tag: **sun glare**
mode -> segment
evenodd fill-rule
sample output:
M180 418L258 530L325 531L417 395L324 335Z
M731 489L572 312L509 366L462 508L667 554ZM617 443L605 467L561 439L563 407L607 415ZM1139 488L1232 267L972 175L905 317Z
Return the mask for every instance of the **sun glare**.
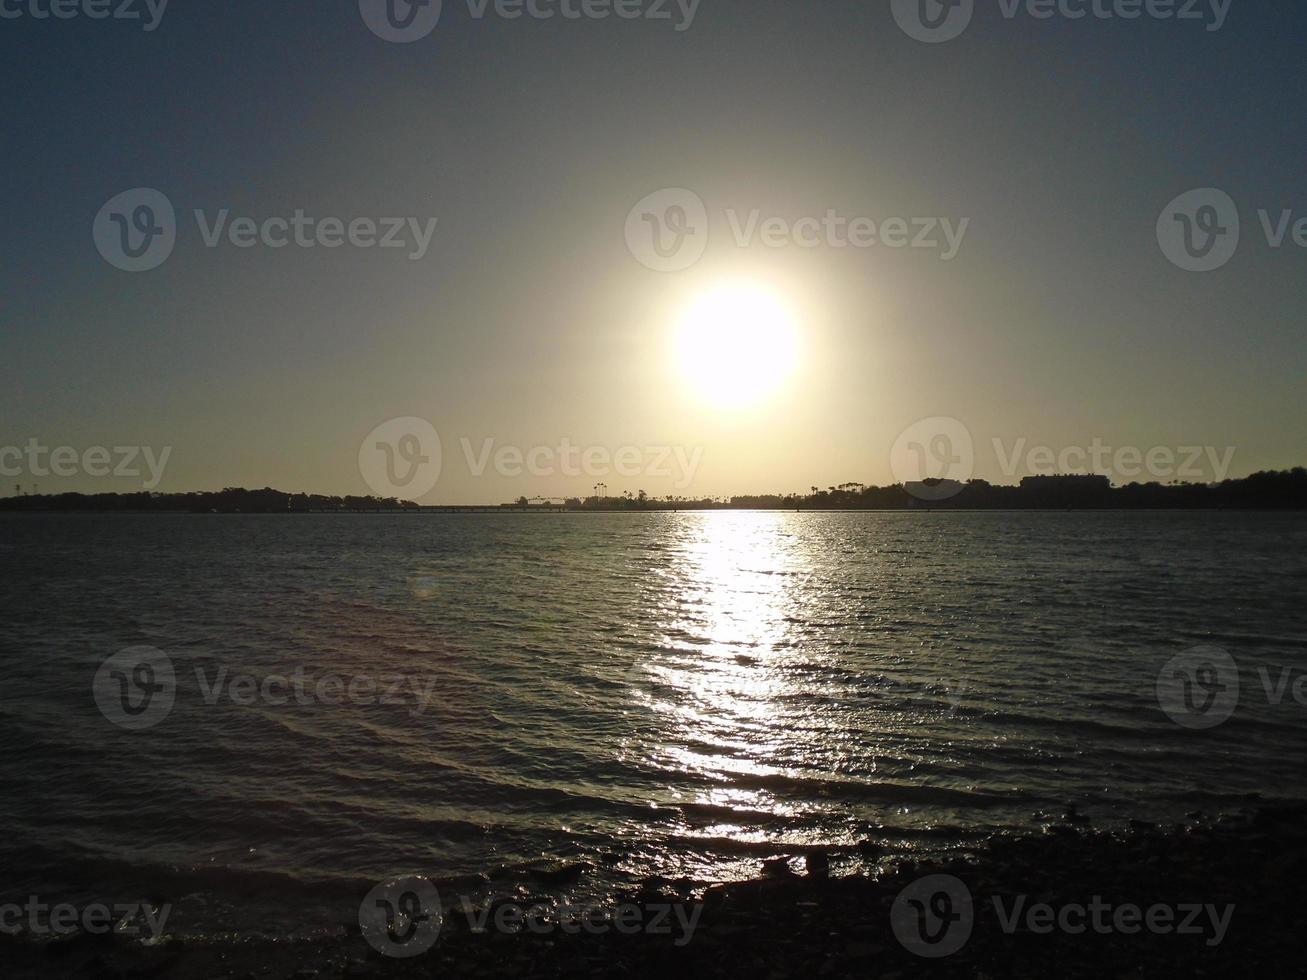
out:
M715 406L735 408L756 404L774 395L793 369L798 347L797 328L792 314L782 299L762 285L747 282L722 285L697 297L681 318L677 332L677 359L681 373L692 392Z

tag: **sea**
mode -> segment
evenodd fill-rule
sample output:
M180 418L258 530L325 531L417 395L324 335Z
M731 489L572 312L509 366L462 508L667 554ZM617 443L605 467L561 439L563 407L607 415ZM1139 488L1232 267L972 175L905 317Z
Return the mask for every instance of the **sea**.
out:
M649 884L686 894L758 875L765 861L826 853L834 874L868 874L913 853L966 852L993 834L1030 834L1060 822L1120 831L1132 820L1167 824L1307 795L1307 517L1295 514L1216 512L714 512L221 515L85 514L0 516L0 901L147 902L170 905L169 933L181 937L300 936L346 929L363 895L395 875L427 876L448 904L517 893L600 900Z

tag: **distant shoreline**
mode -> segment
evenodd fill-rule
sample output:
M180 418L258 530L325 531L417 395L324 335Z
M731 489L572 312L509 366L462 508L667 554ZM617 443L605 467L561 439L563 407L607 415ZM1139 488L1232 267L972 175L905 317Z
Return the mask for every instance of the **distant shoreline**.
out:
M959 481L932 479L880 487L851 483L799 493L690 498L676 496L650 497L643 491L618 496L520 498L504 504L426 505L391 497L295 493L272 488L170 493L37 494L0 498L0 512L338 513L361 512L436 513L511 512L606 513L741 510L819 512L952 510L973 511L1075 510L1307 510L1307 469L1299 467L1287 471L1263 472L1214 484L1131 484L1117 488L1106 476L1040 476L1023 478L1018 486L999 486L980 480Z
M550 514L557 515L647 515L669 513L716 513L720 512L753 513L911 514L980 513L1008 514L1017 513L1192 513L1300 513L1307 507L1212 506L1208 507L1142 507L1112 506L1085 508L1065 507L938 507L894 508L792 508L727 506L711 507L606 508L516 507L505 505L440 505L398 509L351 509L290 511L212 511L153 510L142 508L46 508L0 509L0 514L28 515L83 514L99 516L114 514L172 516L373 516L506 515Z

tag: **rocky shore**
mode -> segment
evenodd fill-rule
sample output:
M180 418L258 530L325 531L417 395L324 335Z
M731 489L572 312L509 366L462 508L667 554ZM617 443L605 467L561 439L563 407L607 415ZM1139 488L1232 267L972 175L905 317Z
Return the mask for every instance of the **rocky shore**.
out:
M838 856L820 852L767 862L757 879L695 891L672 882L651 882L625 899L626 922L592 920L590 928L551 897L523 895L490 908L447 909L428 943L390 948L417 954L404 958L383 955L356 922L342 925L335 935L302 940L164 941L150 947L114 936L72 935L49 941L0 935L0 974L11 977L168 978L593 977L599 978L742 977L1010 977L1307 976L1301 944L1302 898L1307 879L1307 806L1284 805L1208 818L1195 814L1182 825L1161 828L1139 823L1114 831L1088 829L1076 812L1030 836L993 838L963 858L925 861L886 860L875 875L840 876ZM422 937L401 918L392 922L392 939Z

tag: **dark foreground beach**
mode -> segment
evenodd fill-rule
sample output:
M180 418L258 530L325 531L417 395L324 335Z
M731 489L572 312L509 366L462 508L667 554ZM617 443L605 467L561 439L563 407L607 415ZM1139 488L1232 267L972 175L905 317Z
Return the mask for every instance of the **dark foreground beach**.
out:
M627 899L650 912L642 921L651 925L668 905L681 910L662 919L668 929L594 933L557 928L557 916L532 931L475 930L462 910L447 911L433 946L406 960L383 956L369 945L355 923L342 923L337 935L312 940L226 939L220 941L168 940L151 947L120 938L81 934L42 943L21 936L0 938L0 974L17 977L621 977L957 976L1016 977L1305 976L1302 943L1303 886L1307 879L1307 806L1282 804L1210 818L1196 814L1184 824L1161 829L1142 824L1112 831L1086 829L1076 813L1027 836L990 839L965 858L886 864L876 876L824 876L824 853L769 865L762 877L692 895L676 893L676 883L652 882ZM683 916L698 916L687 942ZM520 906L538 900L522 894Z

